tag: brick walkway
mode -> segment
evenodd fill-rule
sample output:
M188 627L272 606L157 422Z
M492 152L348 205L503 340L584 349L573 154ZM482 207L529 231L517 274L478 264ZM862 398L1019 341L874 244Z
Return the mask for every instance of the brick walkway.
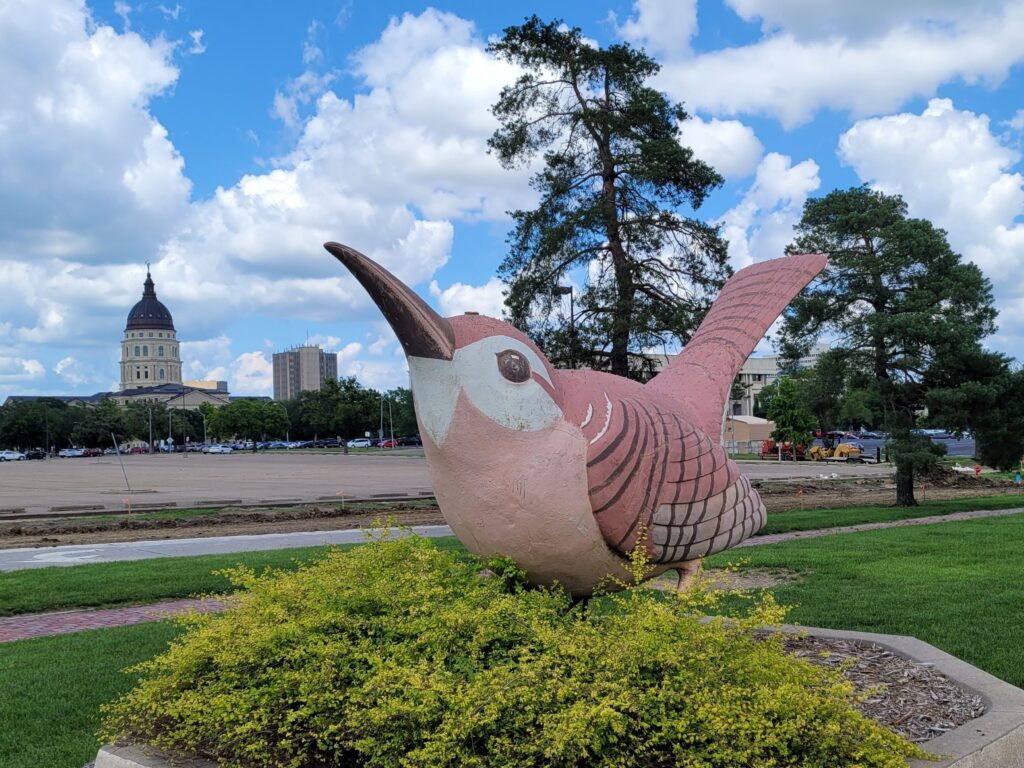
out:
M213 612L223 609L224 602L214 599L182 599L139 606L105 609L86 609L0 618L0 643L32 638L69 633L92 629L116 627L159 620L194 609L201 612ZM1023 508L972 511L850 526L783 533L754 537L741 543L739 547L757 546L792 540L889 528L922 525L1010 515L1024 513Z
M39 637L70 633L86 630L115 627L155 621L193 610L201 612L213 612L223 609L223 602L213 599L181 599L144 605L107 609L90 609L74 610L0 618L0 643Z

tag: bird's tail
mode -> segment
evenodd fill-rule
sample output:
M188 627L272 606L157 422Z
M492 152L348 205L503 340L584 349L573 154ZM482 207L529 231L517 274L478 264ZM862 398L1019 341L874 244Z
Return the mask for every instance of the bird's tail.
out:
M736 375L757 344L789 303L826 265L826 257L818 253L790 256L758 263L741 270L728 280L699 328L681 353L659 374L650 381L648 387L685 402L690 406L697 421L696 426L710 436L720 433L726 401Z

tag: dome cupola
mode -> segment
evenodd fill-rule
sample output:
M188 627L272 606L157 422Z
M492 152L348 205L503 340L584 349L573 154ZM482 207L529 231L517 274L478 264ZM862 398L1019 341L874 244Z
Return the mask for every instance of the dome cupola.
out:
M171 314L164 304L157 299L154 283L147 269L142 299L134 305L127 318L126 330L148 330L157 329L174 331L174 327Z

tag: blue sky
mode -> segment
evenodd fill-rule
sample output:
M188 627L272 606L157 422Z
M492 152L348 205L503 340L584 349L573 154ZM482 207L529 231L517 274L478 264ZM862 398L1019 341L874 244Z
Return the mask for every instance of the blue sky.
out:
M727 178L697 214L722 225L735 267L782 254L806 198L860 183L903 194L912 212L945 227L954 247L993 279L1001 318L992 346L1017 357L1024 318L1024 214L1024 0L889 0L658 0L524 3L274 2L76 2L72 0L10 0L0 11L0 350L0 401L9 394L88 393L116 387L119 338L150 261L159 294L175 316L187 378L227 378L235 394L269 394L271 354L308 339L340 353L340 370L374 387L394 386L408 380L395 340L363 293L319 246L327 238L343 241L383 261L444 313L500 311L501 285L493 275L505 251L506 209L532 205L527 172L504 172L484 149L494 123L487 107L516 72L485 54L486 40L533 12L567 21L601 44L623 40L645 48L663 64L656 85L692 112L682 139Z

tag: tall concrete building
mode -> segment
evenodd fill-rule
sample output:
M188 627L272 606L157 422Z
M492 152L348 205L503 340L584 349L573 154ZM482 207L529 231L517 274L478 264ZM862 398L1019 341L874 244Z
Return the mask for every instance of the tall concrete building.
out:
M273 355L273 400L280 401L293 399L299 392L309 390L319 390L327 379L337 379L337 354L323 351L320 347L307 345L296 347Z

